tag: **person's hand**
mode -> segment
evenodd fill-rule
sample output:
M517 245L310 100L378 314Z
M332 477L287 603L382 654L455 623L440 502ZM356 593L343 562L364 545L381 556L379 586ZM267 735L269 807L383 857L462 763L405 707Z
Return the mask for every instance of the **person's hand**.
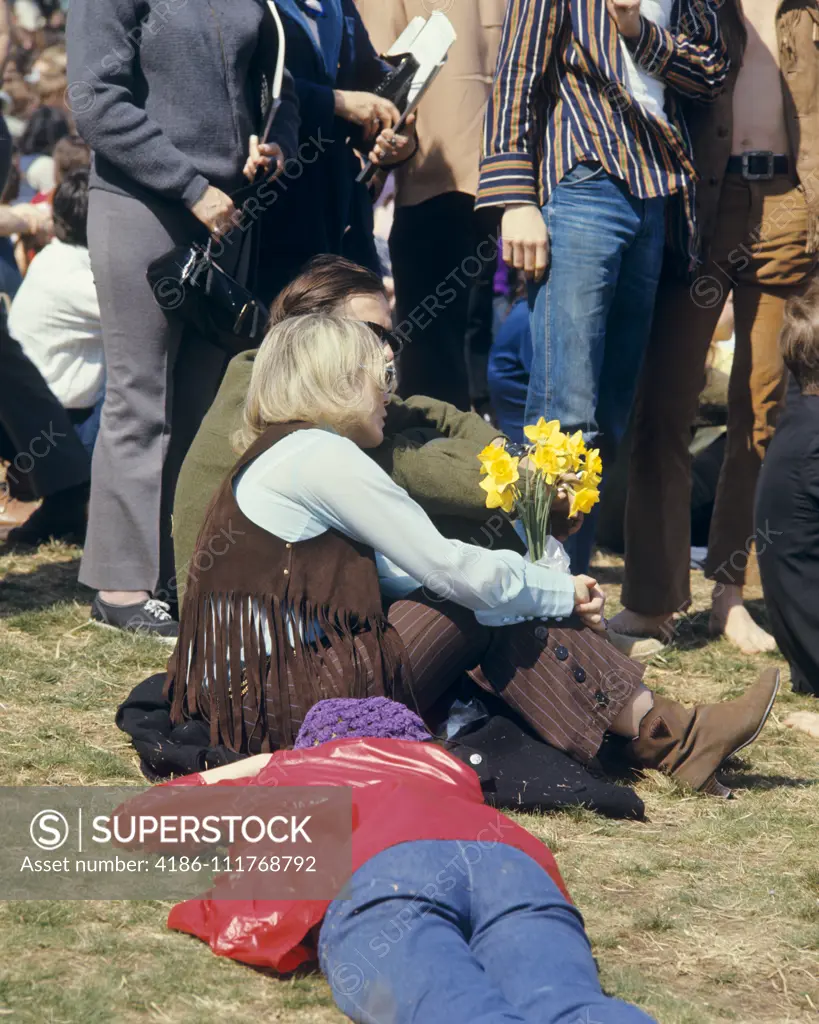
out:
M641 0L606 0L607 9L614 20L620 34L625 38L635 39L639 37L642 29L641 22Z
M392 128L387 128L381 131L376 139L372 150L367 157L373 164L385 167L389 167L404 160L409 154L410 147L415 144L415 133L412 126L415 120L415 114L409 114L404 125L411 130L398 135Z
M578 513L574 516L570 516L571 504L568 492L565 488L559 487L550 508L550 522L552 535L562 543L581 529L584 521L584 513ZM578 479L569 474L565 479L572 480Z
M504 262L510 267L523 272L527 278L537 281L542 278L548 265L549 253L549 242L547 229L539 207L534 204L514 204L506 207L503 214L501 226Z
M53 231L53 211L50 203L45 202L34 204L20 204L12 208L14 215L20 220L20 227L19 234L34 236L50 236Z
M243 170L244 176L251 182L255 181L258 172L261 168L267 176L272 164L274 172L269 176L270 180L274 180L282 173L285 160L283 151L277 143L270 143L260 144L258 136L252 135L249 141L249 155Z
M226 234L235 226L236 209L231 197L214 186L209 186L202 197L191 207L191 211L194 215L208 230L215 237Z
M606 598L604 593L594 578L584 575L578 575L573 577L575 592L575 603L574 612L586 626L599 632L605 632L606 628L603 613Z
M367 141L374 140L383 129L392 128L400 118L399 110L391 101L371 93L354 91L334 90L335 114L348 122L362 127Z

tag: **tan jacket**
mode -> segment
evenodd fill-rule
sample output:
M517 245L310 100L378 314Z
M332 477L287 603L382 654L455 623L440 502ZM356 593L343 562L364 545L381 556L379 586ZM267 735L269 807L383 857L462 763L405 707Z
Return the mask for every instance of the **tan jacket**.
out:
M427 19L432 11L442 10L451 21L457 35L446 64L420 105L417 123L419 150L414 158L396 171L397 196L396 206L415 205L442 193L458 191L473 195L477 192L478 173L484 112L491 88L507 0L457 0L449 5L428 0L356 0L357 6L375 48L381 53L386 51L412 18L419 15Z
M777 8L777 28L787 129L790 141L790 154L810 211L808 252L819 252L819 0L779 0ZM731 154L733 131L733 95L738 73L737 67L731 73L725 90L711 105L688 104L684 112L691 136L696 165L700 178L697 188L698 219L705 254L714 235L727 162Z

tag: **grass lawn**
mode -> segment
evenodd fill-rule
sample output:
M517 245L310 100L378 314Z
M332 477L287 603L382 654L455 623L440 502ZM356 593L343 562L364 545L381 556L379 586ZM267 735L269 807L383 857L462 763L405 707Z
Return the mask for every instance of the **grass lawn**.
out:
M764 736L734 763L727 778L739 797L730 803L678 792L671 782L652 773L637 788L648 806L648 823L610 822L585 812L546 816L520 816L520 820L553 848L572 894L585 916L607 989L640 1005L663 1024L819 1022L819 743L780 727L787 711L812 708L811 700L792 695L786 680ZM29 1024L127 1024L139 1021L176 1024L227 1017L234 1024L262 1021L313 1024L342 1020L321 977L282 980L216 957L193 938L166 931L167 904L111 902L0 902L0 1019ZM136 682L162 667L168 649L150 639L127 638L87 625L89 593L76 583L78 550L54 544L31 556L0 556L0 785L118 785L142 782L135 756L113 721L115 708ZM678 646L649 666L648 682L659 691L691 703L738 695L772 659L740 656L724 642L707 642L705 615L706 583L697 575L694 614L682 624ZM620 563L608 558L602 572L615 611Z

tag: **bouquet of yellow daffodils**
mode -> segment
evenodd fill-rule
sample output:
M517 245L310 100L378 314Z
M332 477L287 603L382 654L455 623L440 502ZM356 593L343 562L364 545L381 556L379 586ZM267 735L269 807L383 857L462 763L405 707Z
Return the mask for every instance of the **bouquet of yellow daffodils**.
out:
M478 454L483 478L480 485L487 493L486 504L487 508L500 508L509 513L516 511L525 532L531 561L537 561L543 556L550 533L550 516L552 505L559 492L565 492L570 501L570 516L589 512L598 501L603 462L597 449L587 449L580 430L570 436L560 430L560 423L556 419L547 423L542 416L535 425L523 428L527 443L524 456L513 456L504 445L490 444Z

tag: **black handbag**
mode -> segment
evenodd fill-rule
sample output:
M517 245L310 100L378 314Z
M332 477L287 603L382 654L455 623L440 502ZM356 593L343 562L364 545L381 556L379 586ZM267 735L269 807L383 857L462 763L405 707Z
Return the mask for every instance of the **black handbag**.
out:
M149 264L146 276L158 304L167 312L195 328L198 333L232 355L260 345L265 332L270 311L264 304L219 265L213 253L213 238L206 243L193 242L175 247ZM267 6L275 24L278 40L277 62L271 85L270 104L261 143L266 142L279 107L285 60L285 37L282 23L274 3L268 0ZM262 174L261 179L235 193L232 197L237 207L265 180Z
M158 304L168 312L195 328L198 333L232 355L259 345L265 332L269 314L267 307L246 288L223 270L212 256L212 240L205 245L194 243L178 246L152 262L148 267L147 278Z

